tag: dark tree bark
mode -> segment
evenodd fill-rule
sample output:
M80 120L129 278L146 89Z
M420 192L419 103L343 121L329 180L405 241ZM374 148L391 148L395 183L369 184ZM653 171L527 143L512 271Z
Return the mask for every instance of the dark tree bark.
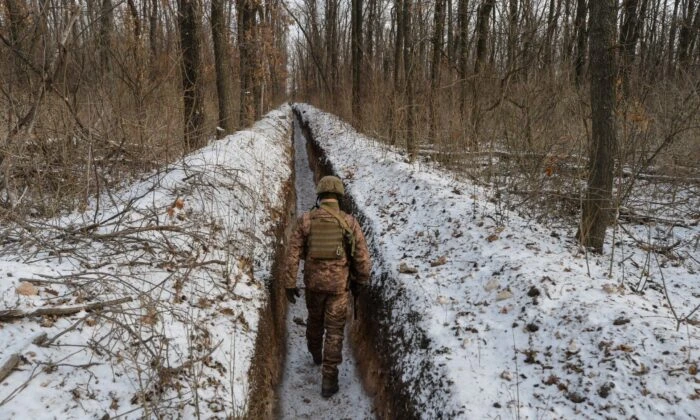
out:
M159 0L151 0L151 6L149 18L149 46L152 60L155 60L159 53L158 42L159 33L158 35L159 18L159 10L158 8Z
M403 58L406 88L406 142L409 160L414 161L417 154L417 146L415 140L415 98L413 74L414 64L412 57L413 51L412 35L411 31L413 0L403 0L403 16L402 20L403 28L404 45L403 50Z
M141 33L141 24L140 19L136 5L134 0L127 0L127 3L133 27L134 40L139 40Z
M489 24L489 19L494 6L494 0L483 0L477 12L476 33L476 48L474 68L474 77L471 84L472 88L472 108L470 116L470 120L474 134L470 141L473 150L477 151L479 146L478 137L481 121L481 110L479 102L479 84L477 78L484 70L486 66L486 60Z
M469 21L468 10L469 0L458 0L459 42L459 60L460 82L460 115L463 120L466 114L466 108L468 88L468 80L467 76L468 72L468 47Z
M390 108L390 113L389 117L391 124L390 140L392 145L396 143L398 127L397 121L399 92L401 92L401 82L400 73L402 70L401 61L404 45L404 23L403 2L409 0L394 0L395 7L394 8L396 34L394 46L394 66L393 81L392 102Z
M628 99L630 92L630 84L629 79L632 65L635 59L637 38L639 32L637 31L638 21L637 9L638 5L638 0L623 0L623 22L620 31L621 60L620 67L620 73L622 81L623 96Z
M586 21L587 20L588 6L586 0L577 0L577 7L575 20L576 40L577 38L576 45L574 63L575 80L576 86L580 86L583 78L585 65L585 58L587 46L587 41L588 37Z
M204 114L201 81L201 16L198 0L179 0L178 20L180 35L180 44L182 60L182 77L184 108L184 136L185 148L188 152L204 146L205 140L203 129L204 121Z
M664 38L665 31L663 24L665 20L665 7L661 7L662 0L652 0L652 9L650 15L651 25L648 30L643 39L640 54L640 69L645 79L647 79L658 73L663 52ZM646 18L642 15L642 19Z
M338 61L339 53L338 49L339 45L338 38L338 9L339 7L338 0L327 0L325 14L325 28L326 56L325 61L328 78L332 91L336 91L338 82ZM334 104L337 104L337 95L333 95Z
M517 48L518 30L518 0L508 0L508 22L507 45L507 67L509 71L515 69L516 65Z
M695 16L693 21L693 25L691 29L689 51L688 53L691 58L697 44L698 39L700 36L700 5L697 5L696 8Z
M674 1L673 13L671 19L671 24L669 34L668 49L667 64L667 68L668 74L674 74L675 64L674 60L675 56L675 48L677 28L677 21L679 0Z
M361 91L362 49L362 0L352 0L352 11L351 15L352 35L351 33L352 41L352 109L353 119L357 125L361 125L362 118L361 113L361 107L362 95Z
M547 71L552 71L553 53L554 48L553 41L554 35L556 31L559 18L561 1L550 0L549 4L548 17L547 30L544 49L545 47L543 61Z
M103 71L108 72L110 69L110 55L111 43L113 28L113 21L112 4L111 0L102 0L101 5L99 22L100 21L99 39L98 44L100 63Z
M446 0L447 20L446 28L447 34L447 43L446 47L447 57L448 63L452 64L454 61L454 54L455 56L454 47L455 42L454 42L453 19L452 0Z
M571 4L572 0L564 0L564 11L563 30L562 63L566 63L570 62L573 41L572 43L573 36L572 34L571 21L570 23L572 9Z
M476 54L474 71L477 75L484 69L487 50L488 32L489 18L494 5L494 0L484 0L479 8L476 26Z
M226 134L234 132L236 128L234 119L233 102L233 69L231 63L230 54L229 35L224 14L224 0L211 0L211 25L215 64L217 93L218 99L218 121L217 136L222 137Z
M255 87L256 71L257 71L256 58L258 51L256 51L256 20L257 0L237 0L238 16L238 39L240 62L239 70L240 84L240 110L239 125L242 127L248 127L256 120L257 110L256 102L257 98Z
M441 57L443 48L444 30L444 8L445 0L436 0L435 4L434 19L434 30L432 46L431 74L430 105L430 133L429 137L433 142L437 138L438 124L438 119L436 111L439 94L438 90L440 81L440 77Z
M688 60L690 52L689 49L691 41L691 31L693 27L693 19L695 12L695 0L686 0L687 2L679 33L678 48L678 63L682 69L686 69L688 66Z
M606 229L610 222L612 209L611 204L615 154L616 148L615 96L614 87L616 71L614 49L614 41L616 22L616 0L597 0L591 2L590 53L589 53L591 81L590 94L592 113L592 145L589 176L586 194L583 205L581 222L577 236L581 244L592 249L598 253L602 253Z

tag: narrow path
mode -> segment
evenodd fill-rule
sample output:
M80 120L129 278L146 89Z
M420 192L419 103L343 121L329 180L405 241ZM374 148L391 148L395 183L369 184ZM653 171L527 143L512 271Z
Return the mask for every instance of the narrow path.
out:
M343 362L340 367L339 378L340 391L328 400L321 397L321 367L314 365L306 347L305 330L307 312L303 295L294 305L289 305L287 316L287 346L286 365L279 394L280 398L279 412L282 419L373 419L371 399L364 392L349 345L349 338L347 333L349 329L350 317L346 326L346 337L344 341ZM306 144L306 139L295 121L294 128L294 142L296 157L295 165L298 214L311 208L315 201L315 189L314 176L309 166ZM302 286L301 274L297 284Z

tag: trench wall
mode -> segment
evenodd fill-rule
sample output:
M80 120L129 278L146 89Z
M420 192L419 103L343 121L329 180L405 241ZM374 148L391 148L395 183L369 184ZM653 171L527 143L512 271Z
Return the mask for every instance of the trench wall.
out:
M270 216L279 218L274 233L276 240L276 244L272 269L272 277L266 280L269 297L267 304L260 311L260 321L255 346L255 352L249 373L250 377L251 389L248 396L249 400L249 406L246 418L255 419L272 419L277 418L277 392L282 378L286 349L286 322L287 302L284 291L284 286L280 279L284 266L285 246L290 235L296 211L295 175L292 170L292 177L284 184L285 204L283 213ZM295 131L291 129L290 139L291 157L290 165L293 169L294 161L293 136Z

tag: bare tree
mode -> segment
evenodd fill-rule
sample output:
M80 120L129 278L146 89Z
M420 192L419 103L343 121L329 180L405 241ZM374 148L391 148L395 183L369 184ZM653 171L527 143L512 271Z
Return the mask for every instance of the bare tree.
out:
M182 59L182 77L184 108L184 140L186 150L194 150L203 146L205 142L203 127L205 118L203 104L201 80L201 20L200 5L198 0L179 0L179 7L178 20L180 32L180 43Z
M220 137L225 134L232 133L236 128L234 119L233 104L233 81L232 77L233 71L230 58L231 54L229 42L229 34L224 13L224 0L211 0L211 25L215 64L216 76L216 82L218 101L218 126L221 130L217 130Z
M361 124L362 118L361 111L362 91L362 58L363 54L362 35L362 0L352 0L351 4L352 10L351 16L352 32L352 107L353 119L357 124Z
M404 40L403 49L403 59L406 89L406 142L409 160L413 161L416 157L417 153L417 147L415 139L415 104L414 79L413 75L414 67L414 63L412 57L414 47L411 34L412 16L412 12L414 4L412 0L403 0L403 15L402 19Z
M256 119L259 113L259 82L258 84L259 73L257 43L257 24L256 15L260 6L258 0L237 0L238 22L238 41L240 61L239 71L240 81L240 111L239 126L246 127L252 124Z
M611 221L611 202L616 144L615 98L614 87L616 71L614 49L614 40L616 16L616 0L595 0L591 4L590 51L589 55L591 80L590 94L592 114L592 145L587 189L583 204L582 216L577 237L584 246L591 247L596 252L602 253L606 229Z
M445 0L436 0L434 14L434 29L432 47L430 98L430 138L433 142L437 137L438 128L437 103L439 95L438 91L440 80L440 75L441 59L443 47L444 33L444 26L445 12L444 10Z

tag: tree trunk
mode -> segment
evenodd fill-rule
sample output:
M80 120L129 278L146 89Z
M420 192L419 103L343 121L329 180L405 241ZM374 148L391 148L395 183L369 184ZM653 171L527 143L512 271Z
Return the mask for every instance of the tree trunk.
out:
M682 69L686 69L688 66L689 49L691 40L691 32L693 25L693 20L695 9L695 4L694 0L687 0L687 6L684 12L682 23L679 33L678 50L678 63Z
M476 42L476 54L474 72L477 74L481 73L484 67L487 50L488 31L489 19L494 4L494 0L484 0L479 8L477 17L476 32L477 39Z
M103 72L109 72L110 68L110 59L111 43L113 28L113 19L112 4L111 0L102 0L99 22L100 21L99 39L98 43L100 62Z
M229 34L224 15L224 0L211 0L211 25L215 64L216 78L216 84L218 100L218 116L217 137L221 138L225 135L235 131L233 104L233 71L230 58Z
M255 63L257 53L255 40L256 0L237 0L238 16L238 39L240 62L239 72L240 82L240 111L239 124L241 128L251 126L256 118L256 93L254 90L256 66Z
M577 236L582 245L592 248L594 252L602 253L606 229L611 219L611 204L614 164L614 156L616 148L615 96L614 92L615 74L614 36L616 24L616 0L597 0L591 2L590 53L589 53L591 81L590 94L592 113L592 150L590 162L590 170L586 194L583 205L581 222Z
M561 3L554 0L550 0L549 6L546 38L544 47L545 49L543 60L546 71L551 72L552 68L552 58L554 46L553 45L553 39L557 28L557 24L559 17L559 7Z
M127 0L127 4L131 18L133 27L134 40L138 40L140 38L141 30L141 25L140 18L138 14L138 10L133 0Z
M404 17L403 8L403 1L409 0L395 0L395 5L394 9L396 34L394 48L394 66L393 81L392 102L390 108L390 122L391 126L390 139L391 145L395 144L398 136L398 104L399 94L401 90L400 85L400 73L402 70L401 63L404 41L403 36L404 26L403 21Z
M460 81L460 116L463 121L466 115L466 108L468 88L468 80L467 76L468 70L468 46L469 23L468 8L469 0L459 0L458 9L459 33L459 59Z
M159 0L151 0L151 8L149 18L149 44L151 56L151 59L154 60L157 58L159 52L158 43L158 35L159 13L158 8Z
M570 19L571 17L571 0L564 0L564 9L563 31L562 64L570 62L572 47L572 41L573 37L572 32Z
M402 17L404 43L403 54L403 58L406 88L406 142L409 159L411 162L415 160L417 153L417 147L415 141L415 108L413 70L414 69L412 36L411 30L412 16L413 0L403 0L403 19Z
M675 0L674 3L673 13L671 19L671 24L669 33L667 70L668 74L673 74L675 68L674 57L677 27L677 14L678 10L679 0Z
M447 34L447 43L446 48L447 56L447 60L450 65L454 62L454 40L453 23L453 19L452 0L446 0L447 16L447 22L446 26Z
M508 5L508 22L507 45L507 65L508 71L515 70L516 66L518 31L518 0L509 0Z
M445 0L436 0L435 4L434 19L434 32L432 46L431 75L430 104L430 133L429 137L433 142L437 139L438 123L438 118L436 108L439 95L440 69L441 58L443 46L444 28L444 5Z
M694 50L697 42L700 35L700 4L696 8L695 19L694 17L693 25L691 29L689 52L688 51L689 56L692 56Z
M338 47L338 4L337 0L328 0L326 3L325 27L326 57L325 62L329 81L333 92L337 91L338 75L338 58L339 54ZM333 95L333 103L336 107L338 99L337 95Z
M575 21L575 27L577 39L575 53L574 71L575 73L575 83L578 88L581 84L584 73L585 61L585 57L587 46L587 39L588 37L586 25L586 20L588 11L588 7L585 0L577 0L577 7Z
M204 121L204 114L201 81L201 44L200 30L201 24L198 0L179 0L179 8L178 19L180 34L180 44L182 59L182 76L184 107L184 133L185 151L191 151L204 146L205 140L203 129Z
M494 7L494 0L484 0L481 4L478 10L476 26L476 53L474 69L474 77L471 84L472 88L472 109L470 117L473 133L471 140L471 144L472 150L477 151L479 147L478 134L479 136L481 117L481 110L479 102L479 85L477 77L485 70L487 47L489 22L489 18Z
M361 110L361 103L362 99L361 88L362 38L362 0L352 0L352 11L351 16L352 36L352 116L355 123L359 127L362 121Z
M623 0L623 22L620 31L620 42L622 59L620 64L620 73L622 81L622 89L624 98L628 98L630 93L629 82L630 73L635 57L636 46L638 31L637 32L638 21L637 12L638 0Z

